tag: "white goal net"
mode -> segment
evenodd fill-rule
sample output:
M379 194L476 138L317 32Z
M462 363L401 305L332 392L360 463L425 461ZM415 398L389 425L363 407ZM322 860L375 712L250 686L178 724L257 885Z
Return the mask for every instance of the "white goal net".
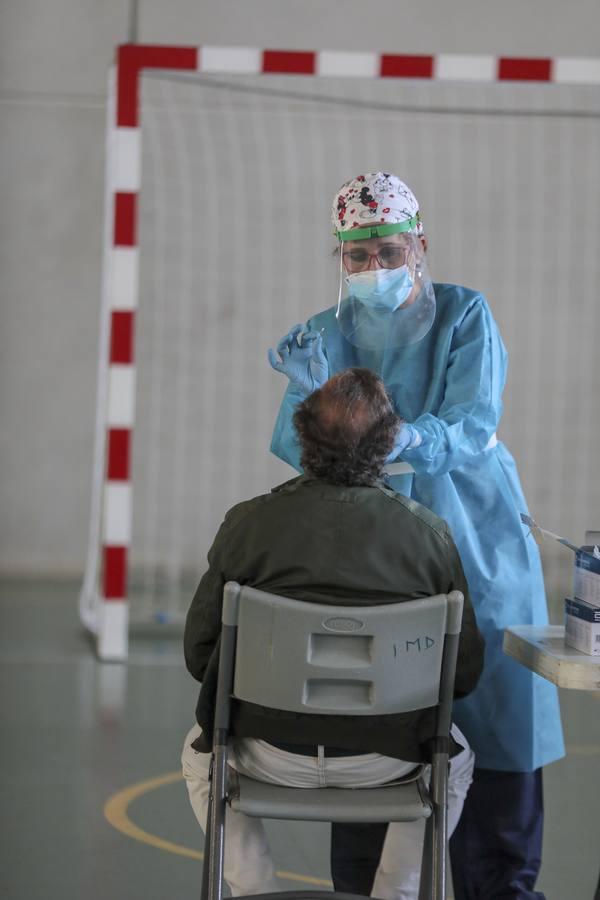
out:
M236 502L267 490L295 473L269 453L269 441L286 380L269 368L266 352L290 326L335 302L336 276L329 213L331 199L341 182L363 171L393 171L414 188L430 243L429 264L434 280L459 282L487 295L509 351L509 377L499 435L516 457L532 513L543 526L582 542L585 529L599 526L600 485L595 464L600 442L600 426L595 401L600 392L598 305L600 221L600 103L596 89L555 85L465 84L276 76L197 76L154 73L141 79L142 173L139 216L140 282L136 330L136 407L132 465L133 516L128 593L132 620L181 621L206 563L206 554L226 510Z

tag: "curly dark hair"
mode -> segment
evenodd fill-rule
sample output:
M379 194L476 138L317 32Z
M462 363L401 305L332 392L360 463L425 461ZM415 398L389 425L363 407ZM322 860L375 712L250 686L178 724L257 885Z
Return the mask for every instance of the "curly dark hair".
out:
M297 407L293 420L301 444L301 465L308 474L332 484L351 486L370 486L382 477L385 462L393 447L396 434L403 420L395 414L381 379L367 368L349 368L335 375Z

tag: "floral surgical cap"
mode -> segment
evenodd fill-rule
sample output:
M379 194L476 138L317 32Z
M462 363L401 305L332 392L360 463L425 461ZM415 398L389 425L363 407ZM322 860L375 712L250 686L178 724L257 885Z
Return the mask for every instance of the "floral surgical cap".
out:
M423 230L417 201L411 190L396 175L380 172L376 172L358 176L346 182L335 195L332 207L332 222L336 235L356 227L366 227L372 225L400 223L415 220L407 230L422 236Z

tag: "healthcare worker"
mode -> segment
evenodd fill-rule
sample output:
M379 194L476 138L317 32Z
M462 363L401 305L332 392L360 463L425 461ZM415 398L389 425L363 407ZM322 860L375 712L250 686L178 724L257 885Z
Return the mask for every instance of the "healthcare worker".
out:
M405 420L389 463L410 463L414 475L389 475L390 486L424 504L449 523L463 563L480 628L486 640L485 670L474 693L455 704L454 717L476 754L475 774L460 822L450 844L455 900L492 900L496 898L544 898L534 887L541 860L543 809L541 767L565 755L556 688L502 653L503 628L517 624L547 624L547 608L538 547L519 515L527 510L514 460L495 434L501 415L507 360L506 350L485 298L479 292L458 285L432 283L427 270L426 241L417 202L411 190L394 175L378 172L360 176L344 184L334 198L332 220L339 247L340 286L337 303L291 330L268 355L272 366L290 378L274 431L271 450L299 470L299 450L291 419L297 403L332 374L350 366L369 366L381 376L397 411ZM352 890L351 882L340 877L338 889ZM381 831L372 830L373 847L380 845ZM351 825L345 839L353 839Z

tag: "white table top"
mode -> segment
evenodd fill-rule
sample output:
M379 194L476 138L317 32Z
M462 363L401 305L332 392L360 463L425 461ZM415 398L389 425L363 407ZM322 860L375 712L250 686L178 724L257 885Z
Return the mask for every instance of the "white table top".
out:
M564 644L564 626L542 626L522 625L509 628L504 630L503 651L523 665L560 687L583 690L600 691L600 656L587 655Z

